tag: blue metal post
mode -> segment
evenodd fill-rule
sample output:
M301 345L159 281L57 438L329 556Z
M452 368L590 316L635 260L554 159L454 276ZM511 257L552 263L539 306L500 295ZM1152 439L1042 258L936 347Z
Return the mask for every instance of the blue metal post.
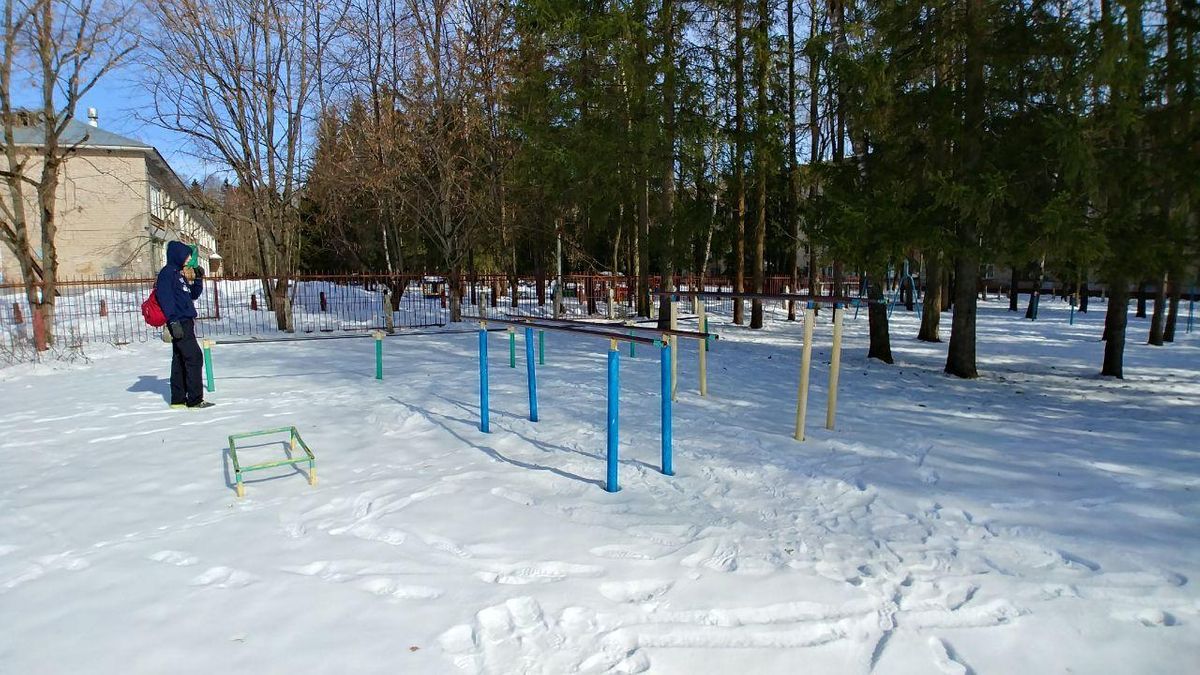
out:
M666 475L674 475L672 463L672 412L671 389L671 346L665 335L662 340L661 357L661 418L662 428L662 473Z
M527 364L527 372L529 404L530 411L529 416L530 421L537 422L539 418L538 413L536 378L536 369L534 357L534 348L533 329L529 327L525 327L525 348Z
M611 493L619 491L618 474L618 451L619 429L618 421L619 405L619 354L617 343L614 339L610 344L610 350L608 354L608 389L607 412L607 477L606 490Z
M1191 333L1193 329L1194 315L1196 288L1193 286L1190 293L1189 310L1186 333Z
M488 357L488 333L485 324L481 324L479 332L479 356L480 378L480 430L485 433L490 433L489 416Z

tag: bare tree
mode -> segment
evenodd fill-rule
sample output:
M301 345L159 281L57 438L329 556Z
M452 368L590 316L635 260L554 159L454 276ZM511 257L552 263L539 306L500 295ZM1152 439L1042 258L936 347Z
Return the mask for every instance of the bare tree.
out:
M53 324L58 275L57 239L59 186L63 167L88 136L67 133L77 104L102 78L124 61L138 44L126 29L131 8L114 2L83 0L5 0L3 20L3 52L0 56L0 123L3 127L5 165L0 170L8 194L0 202L0 239L11 250L19 265L28 303L35 314L36 348L44 351L53 340ZM14 100L14 85L26 79L39 96L37 108L18 109Z
M157 23L146 60L148 84L154 99L153 123L190 138L197 155L225 167L246 199L248 212L243 214L249 227L254 228L263 283L281 330L293 330L288 296L289 280L297 266L299 250L299 193L311 146L306 131L316 103L316 89L326 42L336 33L320 20L337 9L322 0L165 0L149 4Z

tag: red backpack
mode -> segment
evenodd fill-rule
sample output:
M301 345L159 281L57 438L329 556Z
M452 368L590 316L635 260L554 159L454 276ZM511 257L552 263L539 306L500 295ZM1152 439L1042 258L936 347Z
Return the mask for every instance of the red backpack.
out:
M156 291L152 290L151 295L141 304L141 311L144 319L147 324L156 328L164 326L167 322L166 318L157 300Z

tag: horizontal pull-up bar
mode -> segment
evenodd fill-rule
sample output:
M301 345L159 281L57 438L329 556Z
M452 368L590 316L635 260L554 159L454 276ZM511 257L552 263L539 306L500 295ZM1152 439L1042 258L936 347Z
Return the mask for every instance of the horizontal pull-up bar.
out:
M826 296L788 293L774 294L749 292L703 291L678 291L655 291L651 294L659 297L678 296L714 299L738 298L749 299L832 303L846 305L850 303L851 298L838 296Z
M284 337L260 339L226 340L212 340L213 345L267 344L271 343L305 341L373 338L376 331L380 331L383 329L372 329L371 332L346 335L325 335L306 337ZM387 337L453 335L474 333L474 330L458 330L454 331L436 331L414 332L397 331L393 333L385 333Z
M553 319L511 314L505 315L517 320L537 321L575 326L595 326L600 328L634 330L663 335L675 336L700 340L715 339L720 338L716 333L685 331L674 329L649 328L629 323L614 321L582 321L566 319Z
M505 325L536 328L540 330L546 330L594 336L617 341L651 345L661 344L661 340L657 340L649 337L622 334L603 329L589 329L580 327L576 325L566 325L547 322L524 320L515 320L495 318L463 317L476 321L483 325L489 322Z

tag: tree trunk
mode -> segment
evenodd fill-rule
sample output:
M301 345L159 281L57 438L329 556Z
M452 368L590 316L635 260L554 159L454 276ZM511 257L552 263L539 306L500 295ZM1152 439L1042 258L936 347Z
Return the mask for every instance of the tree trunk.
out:
M1179 305L1181 297L1181 284L1172 278L1170 285L1170 290L1168 311L1163 333L1163 342L1174 342L1178 313Z
M739 293L744 292L745 272L745 216L746 206L744 160L744 107L745 87L744 78L745 58L743 29L744 11L744 0L734 0L735 42L735 58L734 63L735 87L735 153L734 164L736 199L735 269L734 292ZM733 323L740 325L744 323L744 307L742 297L734 298L733 311Z
M1011 277L1009 297L1009 311L1013 312L1017 312L1019 307L1019 275L1017 263L1013 263L1011 270Z
M451 266L449 281L450 311L450 322L455 323L462 321L462 310L461 306L462 302L462 276L460 266L456 264ZM493 301L495 296L493 292Z
M976 366L976 324L979 242L976 215L970 214L961 220L957 231L958 257L955 272L955 296L951 335L945 369L947 373L964 378L978 377ZM983 0L967 0L966 7L965 87L963 161L965 175L972 176L981 162L984 130L984 35Z
M1159 281L1156 286L1155 302L1151 322L1148 344L1156 346L1162 346L1164 342L1164 327L1166 296L1166 285L1169 279L1165 274Z
M1123 378L1123 352L1125 344L1129 296L1128 283L1124 278L1114 278L1109 285L1110 289L1107 312L1105 322L1105 345L1102 370L1101 375Z
M884 295L883 282L885 274L882 268L869 275L868 291L869 345L868 358L875 358L889 364L895 363L890 348L890 339L887 312L887 303Z
M940 342L940 319L942 300L942 275L941 252L936 252L927 258L926 263L925 296L923 300L923 312L921 325L917 340L929 342Z
M277 326L279 330L290 333L294 332L294 325L292 309L289 294L289 281L287 277L281 276L276 279L272 297Z
M1090 291L1089 284L1085 281L1080 285L1079 300L1079 311L1082 313L1087 313L1090 295Z
M1032 320L1037 320L1040 301L1041 291L1045 278L1044 271L1045 257L1043 256L1039 261L1037 273L1034 280L1034 285L1031 291L1030 298L1026 313L1025 318Z
M1146 318L1147 314L1146 283L1147 282L1143 281L1137 285L1137 305L1136 318Z
M800 260L801 256L801 237L798 214L799 184L799 172L797 158L798 151L796 113L796 65L794 0L787 0L787 50L788 72L787 104L788 153L787 219L793 239L792 243L791 274L790 278L791 292L798 293ZM788 301L788 321L796 321L796 301Z
M758 25L756 33L755 58L756 77L758 89L756 99L755 159L757 167L756 194L756 218L753 275L754 293L765 293L765 256L767 189L767 144L768 136L767 99L769 92L768 72L770 11L767 0L758 0ZM752 303L751 329L762 329L764 321L763 300L755 298Z

